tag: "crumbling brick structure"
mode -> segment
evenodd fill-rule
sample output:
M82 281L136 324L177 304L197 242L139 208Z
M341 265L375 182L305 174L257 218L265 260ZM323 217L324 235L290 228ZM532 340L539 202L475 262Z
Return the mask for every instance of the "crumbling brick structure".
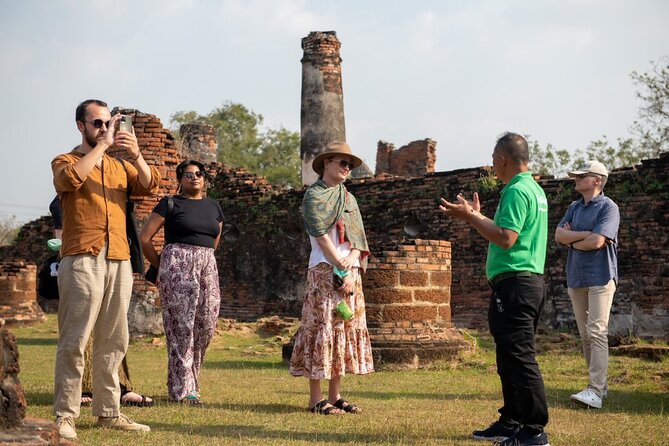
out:
M36 282L36 265L33 263L28 263L21 261L13 262L0 262L0 316L9 324L41 322L45 320L45 315L37 303Z
M214 127L208 124L196 123L188 123L181 126L179 131L181 140L180 143L179 158L182 160L193 159L205 164L213 163L217 161L217 148L216 131Z
M375 175L388 174L398 176L413 177L422 176L429 173L433 173L435 169L436 157L436 141L428 139L414 141L396 150L393 144L385 141L379 141L377 146L376 167Z
M434 360L454 357L464 349L474 348L464 340L461 334L452 324L450 303L451 293L451 250L449 241L425 240L407 240L395 249L388 248L370 259L369 268L363 278L368 326L372 343L372 349L376 366L382 368L389 366L408 368L416 368L428 365Z

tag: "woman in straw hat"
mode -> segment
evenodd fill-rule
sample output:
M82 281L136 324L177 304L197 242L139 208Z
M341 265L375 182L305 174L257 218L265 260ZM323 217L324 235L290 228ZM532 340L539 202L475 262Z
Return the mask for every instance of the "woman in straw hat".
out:
M310 396L309 407L311 412L325 415L351 413L360 413L361 409L341 397L341 379L345 373L366 374L373 372L373 362L369 334L367 328L360 270L365 270L369 252L361 216L356 200L343 184L352 169L363 163L352 153L348 144L341 142L332 142L315 158L312 165L319 179L307 189L303 200L304 220L312 247L309 263L306 291L302 310L301 325L296 337L290 364L290 373L294 376L306 376L310 383ZM320 385L322 379L329 380L328 399L323 398Z

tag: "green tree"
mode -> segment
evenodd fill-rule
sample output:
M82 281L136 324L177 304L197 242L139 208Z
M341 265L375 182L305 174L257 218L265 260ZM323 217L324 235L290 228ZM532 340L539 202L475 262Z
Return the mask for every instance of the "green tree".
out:
M644 101L639 110L639 120L635 121L631 127L634 138L619 138L615 144L610 143L605 135L589 144L584 150L569 151L556 149L549 143L544 150L537 141L530 141L530 159L533 172L542 175L564 176L568 171L579 169L586 165L589 160L596 159L606 165L609 170L636 165L641 159L656 158L661 152L669 149L669 58L664 57L660 62L651 62L653 68L648 72L640 74L635 71L630 75L637 86L637 97Z
M300 135L296 132L293 132L284 128L277 130L268 130L264 135L258 160L258 171L262 173L273 184L288 187L300 187L301 181Z
M4 216L0 217L0 246L11 245L14 240L18 234L21 228L21 224L17 220L16 216L12 215L13 216Z
M222 105L204 116L194 111L181 111L174 113L171 117L171 124L173 128L185 123L198 122L212 125L216 130L219 149L218 157L219 161L233 166L244 167L251 171L264 176L273 184L290 187L300 187L300 141L299 134L283 128L278 130L270 129L262 130L263 122L263 116L250 110L242 104L226 101Z
M545 176L552 176L557 177L564 176L571 161L571 155L569 151L556 149L551 143L547 144L546 148L542 149L538 141L528 141L530 153L530 167L533 173Z
M669 150L669 57L665 56L656 62L651 62L652 68L649 72L643 73L632 72L630 76L638 88L636 96L644 102L639 111L639 119L633 123L632 128L638 139L639 150L650 156L656 156L662 151Z

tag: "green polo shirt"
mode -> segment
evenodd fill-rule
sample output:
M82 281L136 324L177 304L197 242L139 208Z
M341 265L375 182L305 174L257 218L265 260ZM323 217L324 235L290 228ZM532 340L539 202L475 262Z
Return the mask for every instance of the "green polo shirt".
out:
M531 172L521 172L513 177L501 192L501 197L494 218L495 224L502 228L506 228L518 233L518 237L514 245L508 249L504 249L492 243L489 244L486 266L486 274L489 281L501 273L517 271L526 271L543 274L546 254L548 223L548 205L544 191L533 178Z

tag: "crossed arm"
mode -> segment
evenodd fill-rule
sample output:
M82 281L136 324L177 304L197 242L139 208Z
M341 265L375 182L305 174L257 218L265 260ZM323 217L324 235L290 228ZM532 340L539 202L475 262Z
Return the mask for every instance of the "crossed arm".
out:
M590 231L576 231L572 230L570 225L567 221L563 227L557 226L555 233L555 241L566 246L570 246L575 249L583 251L598 250L605 246L607 242L607 238L600 234L594 233Z

